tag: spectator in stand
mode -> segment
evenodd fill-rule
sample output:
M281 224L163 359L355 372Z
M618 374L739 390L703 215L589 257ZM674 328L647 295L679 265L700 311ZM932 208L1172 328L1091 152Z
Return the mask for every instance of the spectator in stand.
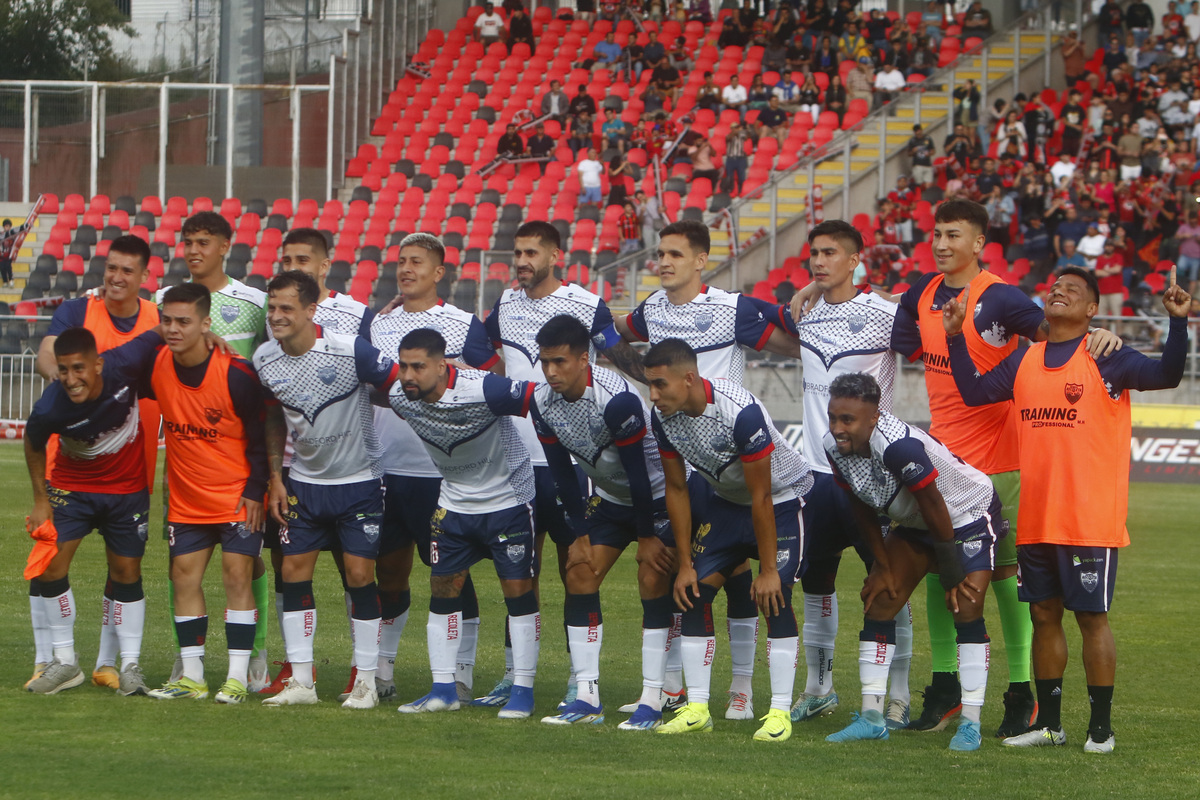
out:
M762 58L762 67L763 71L784 72L788 70L788 48L785 41L776 36L770 36L765 46ZM781 12L780 17L785 17L784 13Z
M993 25L990 11L984 8L979 0L974 0L966 12L962 26L962 37L964 41L968 38L975 37L985 39L991 36L993 32Z
M526 144L531 157L549 160L555 149L556 145L555 140L545 133L545 127L542 123L538 123L535 127L535 132L529 139ZM542 173L545 173L546 163L541 164Z
M692 163L692 181L703 178L709 180L714 190L716 190L720 174L712 159L715 154L712 144L707 137L701 136L696 142L687 148L687 152Z
M1078 156L1086 122L1086 112L1082 105L1082 93L1076 89L1071 89L1069 96L1069 102L1062 107L1061 115L1064 125L1061 140L1061 152L1074 156Z
M848 95L839 75L835 75L831 78L824 97L823 109L836 113L839 125L843 123L848 106Z
M740 85L739 75L733 74L730 79L730 84L722 90L722 103L725 109L731 109L739 111L739 117L744 119L745 112L748 104L748 93L745 87Z
M847 24L837 42L837 51L841 60L852 60L866 56L870 58L871 50L867 43L866 39L862 36L856 23L851 22Z
M747 168L746 142L748 138L748 134L740 124L734 122L726 139L726 143L724 159L724 168L725 176L724 181L726 193L732 196L740 195L744 186Z
M1163 33L1163 37L1167 39L1174 39L1182 35L1184 31L1184 20L1182 15L1178 11L1177 3L1172 0L1167 3L1167 9L1161 20Z
M891 49L888 34L888 29L893 26L886 16L884 8L874 8L863 24L866 38L877 51L883 53L890 53ZM896 25L897 29L904 26Z
M768 107L759 113L758 122L762 124L764 134L772 136L778 141L781 148L787 135L789 126L788 113L781 108L777 97L771 95Z
M987 211L989 220L989 228L987 234L987 241L999 243L1003 248L1007 248L1011 240L1010 231L1010 226L1016 212L1015 204L1011 196L1007 194L1000 185L994 184L986 198L985 207Z
M1048 273L1054 257L1051 238L1046 228L1041 214L1035 214L1030 217L1024 232L1023 248L1025 257L1029 260L1031 267L1031 272L1039 277L1043 277Z
M524 154L525 144L517 129L515 124L509 123L506 127L506 131L500 138L497 143L497 154L504 157L511 158L517 158Z
M506 33L504 19L494 10L494 4L489 2L484 4L484 13L477 17L474 26L474 34L476 39L482 43L485 47L493 43L502 41Z
M651 195L647 197L643 191L636 193L641 199L642 240L645 247L654 248L657 244L657 232L666 226L668 222L660 208L657 196Z
M832 80L835 76L839 75L839 60L837 51L832 48L830 36L823 36L820 47L813 57L813 70L823 72Z
M874 97L877 108L898 98L900 93L906 86L906 80L902 72L896 68L893 62L889 60L884 62L882 70L875 76L874 85L875 92Z
M906 76L917 75L927 77L938 68L938 55L932 48L930 44L931 40L927 37L918 37L909 56L909 64L905 70Z
M861 56L858 60L857 66L848 73L846 79L846 88L848 100L862 99L866 101L869 109L873 98L875 76L871 59L866 56Z
M648 40L643 50L643 62L646 68L652 70L661 65L666 61L666 50L663 44L658 41L658 35L656 31L652 30L647 35Z
M580 177L581 192L579 200L581 205L592 205L600 209L602 202L602 183L601 178L605 171L605 166L599 161L596 149L588 146L586 158L574 166Z
M572 117L578 117L585 112L589 115L589 118L594 118L597 113L597 106L595 100L587 92L587 87L582 84L578 87L576 96L571 99L566 112Z
M712 23L712 9L708 0L689 0L687 8L688 21L698 21L706 25Z
M803 103L801 96L803 87L796 83L791 72L784 72L779 80L772 89L772 94L780 99L780 105L786 110L793 111L798 110ZM811 73L805 73L805 83L811 83L816 90L816 84ZM817 91L819 100L819 88Z
M599 69L612 69L617 66L622 50L621 46L615 42L615 34L610 30L601 41L594 46L591 68L593 72Z
M1136 128L1128 128L1120 138L1117 145L1120 158L1120 179L1124 181L1135 180L1140 177L1142 169L1141 163L1142 137Z
M822 109L820 104L821 92L812 73L808 73L805 77L804 85L799 87L797 92L793 94L794 102L790 105L781 102L781 107L792 108L802 113L807 113L811 116L814 126L817 122ZM781 99L787 94L776 88L776 97ZM791 82L791 86L795 86L795 82ZM791 80L790 75L787 80Z
M944 18L944 4L936 0L930 0L921 15L921 22L924 27L925 34L935 46L939 46L944 34L943 30Z
M1154 13L1149 4L1140 0L1136 0L1125 9L1124 23L1129 32L1133 34L1136 47L1140 48L1151 33L1155 23Z
M1114 71L1119 69L1129 63L1129 59L1118 38L1113 35L1108 43L1102 61L1106 75L1112 75ZM1075 85L1075 82L1070 82L1069 85Z
M1193 0L1189 8L1189 12L1184 18L1184 27L1188 41L1194 43L1200 40L1200 0Z
M1098 31L1098 47L1104 47L1111 36L1124 36L1124 25L1123 12L1120 4L1112 0L1106 0L1096 12L1096 19Z
M875 230L873 238L873 244L865 248L863 254L865 265L868 271L870 283L877 285L886 285L889 273L892 271L894 263L904 256L900 245L886 243L883 230Z
M956 102L955 120L961 122L969 128L977 127L979 117L979 105L981 101L981 94L973 79L967 79L964 85L956 88L952 94Z
M1067 252L1066 248L1068 244L1072 247L1070 252L1075 253L1079 242L1087 233L1087 224L1078 219L1077 210L1073 204L1066 204L1064 211L1064 218L1058 224L1055 230L1054 241L1055 251L1060 257ZM1086 264L1079 264L1079 266L1086 266Z
M933 159L935 152L935 144L933 140L924 130L920 124L914 124L912 129L913 133L906 145L906 152L910 161L911 173L918 186L922 187L932 184L934 180Z
M1158 112L1168 134L1173 136L1177 130L1184 130L1195 121L1194 117L1189 115L1188 108L1190 97L1182 91L1179 79L1176 77L1169 81L1167 90L1158 97Z
M715 84L712 72L706 71L704 74L704 83L698 88L696 103L699 107L709 109L715 112L720 110L721 100L721 88Z
M976 186L982 198L989 198L992 194L994 188L1004 188L1004 183L1003 178L997 171L997 164L995 160L991 158L986 158L983 162L982 172L976 177Z
M773 94L772 90L764 85L762 74L757 74L753 77L751 85L748 90L748 109L762 111L768 107L769 101Z
M966 127L960 122L955 124L953 132L946 137L943 146L943 151L947 157L957 162L960 169L967 165L972 149L972 140L967 136Z
M576 14L581 21L591 23L595 18L595 0L576 0L575 8Z
M579 115L572 117L570 135L567 141L568 146L577 157L579 152L589 150L593 145L593 125L590 114L586 111L582 111Z
M1086 65L1087 59L1082 42L1074 25L1073 24L1061 41L1061 53L1064 65L1064 74L1068 86L1074 86L1079 80L1088 80L1088 71Z
M625 123L617 117L613 109L605 109L605 120L601 126L601 135L606 146L615 149L621 153L625 153L628 147L627 131Z
M787 49L787 60L784 72L799 72L804 73L812 68L813 47L806 41L806 34L804 26L800 26L796 33L792 37Z
M1095 264L1095 273L1098 283L1099 295L1099 307L1097 312L1099 316L1122 316L1125 297L1125 289L1124 278L1125 260L1123 255L1117 251L1115 243L1111 239L1104 242L1103 254L1097 258ZM1120 335L1120 323L1109 323L1109 328Z
M544 116L548 115L562 125L566 118L570 104L570 99L564 91L560 80L551 80L550 91L545 94L541 101L541 114Z
M635 252L644 247L641 238L642 222L638 215L633 202L627 200L623 206L624 212L618 220L618 225L622 240L620 248L620 254Z
M610 190L605 206L623 206L628 198L628 191L627 182L632 170L632 165L624 158L622 154L618 153L611 158L607 166L606 171L610 184Z
M1050 171L1056 187L1062 184L1064 180L1070 181L1076 169L1076 165L1072 159L1071 155L1064 151L1059 153L1058 161L1050 167Z
M1092 221L1087 223L1087 233L1078 241L1077 252L1085 258L1087 269L1096 270L1097 261L1104 253L1104 248L1107 237L1100 233L1098 222Z
M1193 289L1200 283L1200 221L1195 213L1187 211L1184 215L1184 221L1175 232L1175 236L1179 243L1179 250L1177 261L1179 283Z
M531 18L522 4L517 4L510 17L508 31L508 42L510 55L514 46L519 43L526 43L532 51L535 45L534 38L534 32Z
M694 68L694 62L686 48L686 38L681 36L676 39L674 47L668 55L668 61L672 67L679 71L680 74L689 74Z
M630 36L626 45L621 52L617 77L619 81L631 84L637 83L644 68L644 52L642 46L638 44L635 37Z
M1162 125L1156 110L1151 105L1146 105L1143 109L1141 116L1135 121L1135 127L1143 140L1156 138Z
M660 66L654 68L652 72L652 81L664 97L669 97L673 105L677 102L683 81L679 70L670 64L668 60L664 59Z

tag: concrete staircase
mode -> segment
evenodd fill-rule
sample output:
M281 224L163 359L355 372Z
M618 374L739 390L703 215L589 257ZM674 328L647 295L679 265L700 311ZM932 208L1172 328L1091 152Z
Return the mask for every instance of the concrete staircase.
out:
M27 235L20 250L13 259L14 283L12 287L0 286L0 300L10 305L19 302L29 274L35 265L38 256L54 222L54 215L42 214ZM10 219L15 227L21 224L32 209L33 203L3 202L0 206L0 219Z

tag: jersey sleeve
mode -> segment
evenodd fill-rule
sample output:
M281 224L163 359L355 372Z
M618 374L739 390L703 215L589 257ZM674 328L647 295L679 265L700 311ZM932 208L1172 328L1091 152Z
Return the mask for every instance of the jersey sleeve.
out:
M533 423L536 436L543 445L558 443L559 441L556 433L543 417L538 406L535 393L534 399L530 402L530 417Z
M883 457L884 466L910 490L920 490L936 480L938 472L929 458L921 441L914 437L908 436L891 444L884 450Z
M651 415L651 427L655 437L661 456L667 458L678 458L679 454L675 447L670 442L656 413Z
M1160 359L1153 359L1132 348L1125 347L1097 360L1097 366L1111 396L1117 397L1125 390L1155 390L1177 387L1181 381L1186 365L1188 342L1187 319L1171 317L1168 336Z
M593 344L600 351L607 350L623 341L616 329L612 314L606 303L601 299L595 310L590 332Z
M492 412L499 416L524 416L529 415L534 393L535 387L533 382L517 381L490 373L484 376L482 389L485 401Z
M985 375L980 375L970 355L964 336L959 335L948 339L948 346L951 370L956 384L967 406L980 406L1012 399L1017 371L1029 348L1019 348L1007 356Z
M771 304L751 298L745 295L739 295L737 301L734 338L738 343L758 351L764 347L774 327L770 318L776 314L776 307Z
M34 450L38 452L44 451L51 435L55 432L53 409L56 399L62 395L62 389L60 381L55 381L47 386L40 399L36 402L26 423L24 438L29 441Z
M86 305L89 298L83 297L63 302L55 311L51 320L47 335L56 337L60 335L66 330L73 327L83 327L86 317Z
M143 376L150 372L159 348L164 344L163 339L155 331L146 331L128 342L103 354L105 372L118 376L129 384L140 385Z
M641 341L646 342L649 340L649 334L645 319L645 303L643 300L630 314L625 317L625 321L632 334Z
M375 312L368 308L366 308L361 318L358 332L358 336L369 341L371 340L371 326L376 316Z
M477 369L488 370L498 362L499 356L483 323L473 316L469 324L461 355L462 360L467 364Z
M916 317L902 304L897 309L891 332L890 348L904 357L911 362L920 357L923 352L923 346Z
M742 462L751 462L770 456L775 447L769 428L761 407L756 403L752 403L740 411L734 424L733 438Z
M989 300L987 307L995 308L995 314L989 312L986 319L982 314L974 320L977 328L981 333L991 327L993 319L1001 322L1008 333L1020 335L1032 340L1044 320L1044 312L1016 286L994 284L985 290L984 294Z
M502 346L501 334L499 326L499 313L500 299L498 298L491 311L484 320L484 325L487 336L492 343L493 349L499 351Z
M247 442L246 454L250 467L250 472L243 494L245 498L260 502L266 493L269 476L265 435L265 405L257 376L250 364L243 359L233 359L229 369L227 383L234 410L243 425Z
M366 339L357 336L354 340L354 358L358 377L361 382L370 384L381 390L387 390L398 376L398 365L390 358L385 356Z

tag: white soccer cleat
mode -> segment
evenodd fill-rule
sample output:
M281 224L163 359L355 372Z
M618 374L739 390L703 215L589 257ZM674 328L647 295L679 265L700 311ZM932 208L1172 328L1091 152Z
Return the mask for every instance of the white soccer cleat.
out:
M263 700L263 706L311 705L319 702L315 684L310 687L303 686L295 677L289 678L280 692Z
M751 695L747 693L741 692L730 691L725 712L725 719L730 720L751 720L755 719Z
M378 704L378 694L373 680L357 679L350 694L342 704L342 708L355 709L366 709L375 708Z

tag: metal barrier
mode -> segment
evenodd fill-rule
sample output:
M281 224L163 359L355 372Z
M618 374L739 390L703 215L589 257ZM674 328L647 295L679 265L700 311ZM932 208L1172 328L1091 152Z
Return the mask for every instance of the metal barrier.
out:
M39 399L45 388L46 382L35 370L36 355L32 353L0 355L0 420L26 420L32 410L34 403Z

